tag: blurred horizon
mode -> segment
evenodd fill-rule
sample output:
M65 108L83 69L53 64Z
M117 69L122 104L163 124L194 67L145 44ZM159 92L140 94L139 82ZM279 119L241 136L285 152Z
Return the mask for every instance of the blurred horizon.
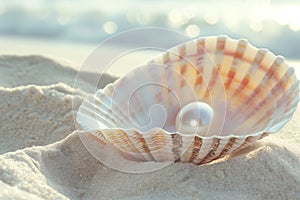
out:
M248 39L250 43L260 48L269 48L274 54L283 56L290 59L300 59L300 2L295 0L283 1L279 0L273 1L269 0L255 1L195 1L191 0L186 2L177 0L173 1L148 1L144 0L140 1L134 0L112 1L94 0L89 1L79 0L30 0L25 3L21 3L17 0L0 0L0 37L19 37L33 39L41 39L56 42L66 42L91 45L96 45L105 39L111 36L134 28L153 27L166 28L174 30L184 34L191 38L214 35L227 35L233 38L244 38ZM130 45L131 41L116 44L117 46ZM149 34L146 39L150 41L157 36ZM164 43L169 41L160 41Z

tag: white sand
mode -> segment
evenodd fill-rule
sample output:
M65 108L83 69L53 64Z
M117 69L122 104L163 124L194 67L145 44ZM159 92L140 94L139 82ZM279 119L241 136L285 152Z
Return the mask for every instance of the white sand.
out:
M85 93L77 89L72 88L76 71L64 67L57 63L42 57L34 56L20 57L8 56L1 56L0 62L0 123L0 199L161 199L300 199L300 108L295 114L292 120L277 134L268 137L254 145L238 153L227 161L207 166L196 166L189 164L177 163L155 172L140 174L123 173L106 167L93 157L84 147L75 129L73 116L84 97ZM83 82L84 88L88 88L88 83ZM75 100L74 111L72 107L72 100Z

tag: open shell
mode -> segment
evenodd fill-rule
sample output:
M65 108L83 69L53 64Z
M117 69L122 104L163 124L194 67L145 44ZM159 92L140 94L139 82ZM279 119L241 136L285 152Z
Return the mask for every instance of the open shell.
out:
M223 157L248 145L262 138L270 133L275 133L289 121L297 107L299 96L298 81L295 76L293 68L290 68L282 57L273 55L270 51L263 49L258 49L251 45L245 40L234 40L225 36L201 38L187 42L171 49L142 66L119 78L115 83L107 85L103 90L99 90L96 94L85 99L77 114L77 120L82 128L89 131L106 143L112 143L116 148L140 161L173 161L188 162L196 164L205 164ZM192 134L187 134L178 130L175 125L176 117L182 108L192 102L203 102L210 105L214 113L213 117L209 125Z

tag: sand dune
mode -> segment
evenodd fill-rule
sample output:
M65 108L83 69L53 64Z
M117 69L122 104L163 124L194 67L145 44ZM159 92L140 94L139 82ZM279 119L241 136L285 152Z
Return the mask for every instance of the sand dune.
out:
M190 164L176 163L155 172L139 174L124 173L112 169L104 165L93 157L86 149L78 136L85 133L76 130L74 123L74 114L85 96L89 90L88 80L81 82L87 90L73 89L73 83L77 72L58 62L37 56L1 56L0 61L0 137L0 199L127 199L296 199L300 198L300 109L298 109L293 118L280 132L264 139L256 144L238 152L226 161L206 166L195 166ZM114 79L107 79L109 83Z
M70 87L74 87L75 78L78 82L77 87L82 90L87 92L91 92L92 85L89 83L98 81L99 74L95 74L88 72L80 72L80 79L76 79L77 72L74 68L78 68L79 70L80 66L72 67L68 67L69 63L66 61L61 61L63 60L56 61L46 57L37 55L20 56L14 55L2 55L0 58L1 76L0 83L0 87L11 87L22 86L31 84L42 85L50 85L58 83L64 83ZM108 83L114 81L116 77L107 74L103 74L100 79L97 86L98 88L102 88Z

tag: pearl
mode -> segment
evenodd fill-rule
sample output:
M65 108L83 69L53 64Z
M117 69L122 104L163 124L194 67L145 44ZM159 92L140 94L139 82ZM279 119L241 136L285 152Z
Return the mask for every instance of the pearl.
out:
M214 113L212 108L207 104L203 102L193 102L184 106L178 113L176 117L176 130L181 133L184 134L193 134L198 133L208 126L212 120Z

